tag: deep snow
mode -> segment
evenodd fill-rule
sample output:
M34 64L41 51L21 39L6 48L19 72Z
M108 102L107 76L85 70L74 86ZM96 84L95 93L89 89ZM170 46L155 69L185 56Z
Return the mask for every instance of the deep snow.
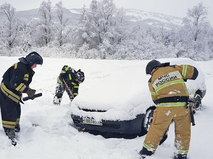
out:
M36 73L30 86L43 94L43 96L34 100L26 101L24 105L22 105L21 126L21 132L16 134L19 141L17 146L12 146L9 140L3 131L2 125L0 122L0 159L26 159L30 158L39 159L45 158L46 159L100 159L135 159L139 158L138 153L142 147L145 136L139 137L133 139L113 138L106 139L99 135L95 136L85 132L80 132L76 129L70 116L71 110L70 102L67 94L64 94L61 106L56 106L52 104L53 96L55 91L56 79L60 71L64 64L67 64L76 69L80 68L85 72L86 78L85 82L80 85L79 96L81 95L81 92L92 89L95 84L94 81L99 78L101 80L105 77L110 75L112 70L118 68L128 68L132 66L144 67L147 61L140 61L96 60L69 59L44 58L44 64L34 69ZM196 113L195 118L196 126L192 126L192 133L190 150L188 155L190 159L213 159L213 155L211 151L213 140L212 136L213 124L213 110L211 102L213 87L213 75L212 71L213 67L213 61L196 62L204 72L207 88L207 93L203 100L203 110ZM171 124L169 132L169 138L160 146L158 148L155 154L147 159L168 159L173 157L174 133L174 125ZM18 62L18 57L0 57L0 76L14 63ZM137 73L144 75L146 80L148 78L145 74L144 69ZM147 88L147 81L143 80L140 84ZM137 79L137 74L132 79L131 86L134 86L134 80ZM149 93L147 93L146 100L151 99Z
M87 89L81 90L81 95L77 96L72 103L71 110L73 114L81 116L90 117L94 118L96 121L105 120L128 120L135 119L138 114L145 113L147 108L153 105L151 97L150 92L147 86L150 75L145 75L145 68L148 61L135 61L133 62L121 61L120 60L118 64L117 61L110 61L113 67L106 70L105 67L109 64L105 65L97 63L93 63L94 68L99 68L97 69L92 69L87 71L89 77L92 81L87 81L84 85ZM194 95L197 90L204 90L206 89L204 76L202 71L199 72L199 76L194 80L188 80L186 84L190 95ZM197 64L194 61L187 58L172 58L168 59L161 59L161 62L170 62L170 65L179 64L188 64L196 66L199 71L200 69L200 67L195 65ZM97 110L108 110L103 113L89 112L89 113L78 109L81 108ZM88 89L89 84L92 88ZM104 72L101 70L105 70Z

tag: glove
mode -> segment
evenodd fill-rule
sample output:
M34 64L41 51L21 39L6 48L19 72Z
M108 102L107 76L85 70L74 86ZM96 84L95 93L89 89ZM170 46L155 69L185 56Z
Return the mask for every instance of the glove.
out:
M65 78L66 73L60 73L59 78L61 81Z
M28 88L27 92L26 92L28 96L28 97L32 98L35 94L36 90L29 88Z
M186 106L186 108L191 110L194 115L196 111L195 112L195 108L194 104L195 104L194 100L189 98L187 102L185 108Z
M189 99L188 98L186 105L186 107L187 109L191 107L191 109L194 105L194 104L193 100Z

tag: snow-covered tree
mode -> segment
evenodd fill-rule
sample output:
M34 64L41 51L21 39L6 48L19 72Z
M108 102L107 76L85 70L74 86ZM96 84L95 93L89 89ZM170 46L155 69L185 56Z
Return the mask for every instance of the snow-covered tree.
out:
M186 50L194 50L194 54L193 52L190 57L194 59L197 54L203 51L205 52L205 48L204 48L206 37L208 34L207 30L211 29L210 28L210 25L208 21L207 20L207 11L206 7L204 7L202 3L197 4L199 5L193 7L192 9L188 9L187 15L188 16L183 19L183 23L184 25L180 32L181 40Z
M147 59L173 57L188 57L197 60L207 60L213 58L213 29L207 20L207 10L201 3L188 10L187 16L183 20L183 27L172 30L169 30L167 26L162 24L162 26L150 25L145 25L140 22L132 22L127 19L129 15L126 16L124 9L120 9L116 8L112 0L92 0L89 8L83 7L80 19L78 25L72 26L70 17L66 17L69 10L64 8L61 1L57 3L53 8L50 0L46 2L44 0L39 7L38 17L32 19L24 22L17 18L15 10L12 6L6 3L0 7L0 55L11 55L18 50L20 55L24 51L26 52L33 49L45 50L43 55L51 56L53 51L55 56L66 56L82 58L121 59Z
M39 10L39 14L40 16L39 20L34 21L33 24L35 28L34 32L32 32L32 37L36 43L37 46L48 46L51 41L53 38L53 32L54 34L53 28L52 13L52 7L51 2L52 1L48 0L48 2L43 1L40 6Z
M64 12L65 8L63 6L61 0L60 2L56 4L56 12L57 16L56 14L57 22L55 23L56 33L56 40L58 41L59 45L60 46L61 46L65 43L69 36L72 30L71 31L71 27L69 27L67 23L68 23L69 19L66 17L65 16Z
M199 35L203 32L207 25L208 24L206 20L207 18L207 9L202 5L204 4L200 3L198 5L193 7L192 9L188 9L187 17L183 19L183 23L186 30L187 27L187 30L191 36L190 38L194 41L197 41L199 37Z
M121 10L117 10L114 3L113 4L113 0L103 0L99 2L96 0L92 0L89 10L86 10L84 7L81 17L77 31L76 38L78 39L77 41L78 46L82 46L86 44L85 43L89 44L90 49L94 48L102 50L103 54L100 54L101 58L105 58L105 53L109 54L113 54L115 51L113 46L121 44L122 40L125 39L125 28L127 24L125 19L124 12Z
M0 37L1 45L6 47L6 48L10 50L12 48L16 45L17 41L17 39L22 29L21 26L21 21L16 17L15 12L15 8L10 5L11 4L6 3L0 6L0 12L3 13L4 17L4 21L3 22L0 26Z

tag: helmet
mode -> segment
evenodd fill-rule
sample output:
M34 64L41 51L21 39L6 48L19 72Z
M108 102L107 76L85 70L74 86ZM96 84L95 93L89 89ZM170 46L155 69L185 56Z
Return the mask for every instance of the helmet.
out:
M151 74L152 70L157 67L161 65L161 63L160 62L156 60L153 60L149 62L146 67L146 74Z
M83 72L79 69L76 73L76 79L80 82L82 83L84 80L85 79L84 72Z
M36 52L32 52L28 54L25 58L29 65L31 66L35 64L39 64L42 65L43 64L43 60L41 56Z
M146 74L151 74L152 70L157 67L163 67L171 65L170 64L170 62L162 63L160 63L160 62L156 60L153 60L149 62L146 67Z

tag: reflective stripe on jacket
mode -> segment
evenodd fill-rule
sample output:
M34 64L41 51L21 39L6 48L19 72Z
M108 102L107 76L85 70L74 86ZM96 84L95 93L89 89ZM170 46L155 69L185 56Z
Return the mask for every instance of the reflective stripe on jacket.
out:
M62 69L58 78L57 77L57 81L59 84L63 84L62 83L63 78L67 84L72 92L74 96L74 97L78 95L79 84L80 83L76 81L76 75L75 77L76 71L74 69L66 65L64 65Z
M33 74L34 76L34 71L29 67L31 66L21 63L23 62L20 62L16 63L12 66L4 73L3 78L1 85L1 88L2 92L12 100L18 103L20 101L22 94L22 93L26 93L32 80Z
M150 79L148 84L151 94L154 103L161 107L172 107L185 106L187 100L189 95L184 81L188 79L194 79L197 77L198 73L197 69L194 67L190 65L173 65L175 66L158 67L151 72L152 77Z
M1 91L8 97L12 100L16 102L17 103L20 101L21 97L20 95L14 93L5 86L4 83L1 83Z

